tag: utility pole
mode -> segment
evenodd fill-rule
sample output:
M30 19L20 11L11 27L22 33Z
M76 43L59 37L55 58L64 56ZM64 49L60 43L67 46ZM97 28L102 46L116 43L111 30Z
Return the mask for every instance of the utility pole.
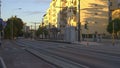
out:
M36 39L36 24L38 23L33 23L35 24L34 35L34 39Z
M36 25L41 23L34 23L35 25L34 36L35 39L36 37Z
M115 23L114 21L112 25L113 28L112 39L113 37L112 41L113 47L115 44L115 31L114 26L115 28Z
M11 37L12 41L14 39L13 28L14 30L13 25L13 19L11 22Z
M1 5L2 1L0 0L0 19L1 17Z
M32 29L32 25L30 26L31 28L31 39L33 39L33 34Z
M36 24L38 23L34 23L35 25L35 32L36 30Z
M79 4L78 2L78 41L81 42L81 36L82 32L81 34L81 29L80 16L80 0L78 0Z
M0 19L1 17L1 0L0 1ZM1 35L2 31L0 31L0 46L1 44L1 37L2 39Z
M110 7L112 6L112 2L109 0L108 1L108 17L109 15L108 19L108 23L110 23L112 19L111 15L111 11ZM114 47L115 43L115 36L114 38L115 34L114 31L115 33L114 29L115 31L114 27L115 29L115 22L113 22L112 27L113 27L112 36L112 44Z
M108 0L108 23L112 22L111 21L111 12L110 8L111 4L110 0Z
M40 23L36 23L35 21L34 25L35 23L35 32L37 29L37 24L41 24Z

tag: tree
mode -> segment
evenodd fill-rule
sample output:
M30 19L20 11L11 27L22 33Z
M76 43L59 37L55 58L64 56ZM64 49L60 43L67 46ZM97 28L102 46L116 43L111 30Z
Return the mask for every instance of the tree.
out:
M44 33L45 37L46 38L48 34L48 30L47 30L46 26L40 26L36 32L36 36L39 36L40 34L43 35Z
M113 19L118 18L120 19L120 9L116 9L118 10L114 10L112 13L112 17Z
M8 19L6 23L7 23L7 25L5 29L5 38L9 38L10 39L12 35L12 31L13 33L13 38L16 37L24 35L23 34L23 30L22 32L23 26L24 25L22 20L19 18L18 18L15 16L16 17L12 17Z
M0 23L0 32L1 32L3 28L2 23Z
M114 32L117 37L117 34L120 30L120 19L118 18L116 18L110 22L107 27L107 31L111 34L113 33L113 28L114 30ZM114 29L113 27L114 25Z
M43 31L41 25L36 32L36 36L40 36L38 35L42 34Z

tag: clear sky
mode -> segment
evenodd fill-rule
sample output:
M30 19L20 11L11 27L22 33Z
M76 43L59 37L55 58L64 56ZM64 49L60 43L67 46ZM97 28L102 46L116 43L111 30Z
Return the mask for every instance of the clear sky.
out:
M6 20L11 17L16 15L16 16L20 18L25 22L31 24L33 23L31 22L40 22L41 21L43 16L48 8L51 1L52 0L1 0L2 2L2 8L1 6L2 10L2 16L1 17L5 20Z

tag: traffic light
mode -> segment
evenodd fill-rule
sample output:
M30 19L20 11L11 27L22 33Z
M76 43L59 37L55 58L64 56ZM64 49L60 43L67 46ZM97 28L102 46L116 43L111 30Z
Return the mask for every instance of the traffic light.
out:
M88 28L87 22L84 27L85 29L89 29Z
M0 31L2 31L5 27L7 24L8 23L4 22L2 18L0 18Z

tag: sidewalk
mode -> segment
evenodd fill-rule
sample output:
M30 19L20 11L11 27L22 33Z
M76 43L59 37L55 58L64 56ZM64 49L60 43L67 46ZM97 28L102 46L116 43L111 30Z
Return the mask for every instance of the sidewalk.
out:
M61 43L74 44L87 45L104 45L101 43L97 42L93 42L89 40L90 41L85 41L77 42L79 41L71 42L67 42L63 40L56 40L44 39L39 39L37 40L41 41L54 42Z
M86 41L76 42L78 41L74 42L75 44L86 45L104 45L102 43L94 42Z
M93 42L93 39L89 39L86 41L77 42L79 41L69 42L67 42L63 40L59 40L49 39L36 39L39 41L43 41L52 42L61 43L74 44L87 45L113 45L113 40L111 39L102 39L101 41ZM120 45L120 40L114 40L115 45Z

